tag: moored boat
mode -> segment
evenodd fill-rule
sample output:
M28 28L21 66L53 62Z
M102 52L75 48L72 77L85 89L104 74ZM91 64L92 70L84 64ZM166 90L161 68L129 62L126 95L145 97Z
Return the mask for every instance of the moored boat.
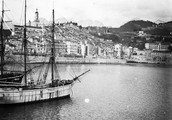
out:
M34 68L32 68L28 67L26 59L27 55L27 51L26 26L26 0L25 1L25 15L24 36L23 40L24 42L24 66L24 72L19 73L14 76L8 77L10 76L2 77L1 76L2 81L0 81L0 104L15 104L22 103L35 102L40 101L47 100L69 96L70 96L71 91L72 87L74 84L78 79L80 77L90 71L91 70L88 70L72 79L66 80L61 80L58 71L55 61L55 57L54 38L54 29L55 25L54 20L54 8L53 11L53 17L52 30L51 40L52 38L51 45L51 54L49 57L49 61L48 65L44 66L45 64L41 66L39 66L40 72L40 74L38 74L38 78L32 77L33 72ZM2 79L8 78L7 77L11 79L6 80L6 81ZM47 77L49 75L52 77ZM19 80L17 81L14 80ZM51 81L49 82L46 81Z
M21 83L22 79L23 75L24 77L24 72L22 71L18 71L6 70L4 69L5 63L4 57L5 55L5 47L4 32L5 30L3 29L3 25L5 21L4 20L4 11L5 13L4 6L4 0L2 0L2 8L1 23L1 31L0 29L1 33L0 31L1 36L0 47L0 60L1 58L0 64L1 62L0 67L0 84L11 83Z

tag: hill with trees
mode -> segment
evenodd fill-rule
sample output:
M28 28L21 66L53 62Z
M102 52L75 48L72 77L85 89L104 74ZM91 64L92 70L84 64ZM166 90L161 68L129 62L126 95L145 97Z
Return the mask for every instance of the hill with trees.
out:
M130 21L121 26L120 25L119 31L122 32L126 31L131 32L139 31L143 29L141 28L146 28L155 26L157 24L150 21L138 20L132 20L134 21Z
M99 27L87 27L87 28L91 34L97 37L99 37L106 40L106 39L110 39L111 40L115 43L121 43L124 45L130 46L137 47L141 49L144 49L144 46L145 42L164 42L171 43L172 41L172 21L158 24L150 21L138 20L133 20L126 23L118 28ZM140 36L138 35L139 31L142 31L148 35L151 36L150 39L146 39L146 36Z

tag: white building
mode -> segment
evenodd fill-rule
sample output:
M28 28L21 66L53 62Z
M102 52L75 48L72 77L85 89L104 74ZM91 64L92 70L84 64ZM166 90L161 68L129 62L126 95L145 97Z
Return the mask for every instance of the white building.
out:
M81 49L81 54L83 58L85 55L85 46L82 42L80 43Z
M149 50L153 50L166 51L168 50L169 44L157 43L145 43L145 49Z
M146 32L145 34L144 31L139 31L138 34L138 36L142 37L146 36Z
M116 56L117 58L121 58L122 56L122 44L116 44L114 47L115 53L116 51Z
M79 47L80 47L78 43L75 41L66 41L67 49L67 54L72 54L79 55Z

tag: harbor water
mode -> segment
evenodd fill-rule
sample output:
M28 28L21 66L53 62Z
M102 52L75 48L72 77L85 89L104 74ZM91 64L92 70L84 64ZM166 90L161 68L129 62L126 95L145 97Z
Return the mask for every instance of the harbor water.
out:
M164 65L138 64L128 64L124 65L116 64L110 64L106 65L100 64L59 64L58 66L61 78L61 79L72 78L80 74L89 69L92 71L81 77L80 82L78 81L73 87L70 98L56 99L48 101L26 104L7 106L0 106L0 120L172 120L172 66Z

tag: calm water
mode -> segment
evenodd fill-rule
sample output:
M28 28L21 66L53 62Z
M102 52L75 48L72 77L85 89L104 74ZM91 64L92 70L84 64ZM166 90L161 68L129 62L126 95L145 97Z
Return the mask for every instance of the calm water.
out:
M24 105L10 106L0 106L0 120L172 120L172 66L152 65L139 65L133 64L129 65L59 65L60 73L63 77L61 78L71 78L76 75L77 75L89 69L92 71L81 78L81 83L76 83L73 89L71 98L49 101L45 102L28 104ZM65 71L69 71L66 74Z

